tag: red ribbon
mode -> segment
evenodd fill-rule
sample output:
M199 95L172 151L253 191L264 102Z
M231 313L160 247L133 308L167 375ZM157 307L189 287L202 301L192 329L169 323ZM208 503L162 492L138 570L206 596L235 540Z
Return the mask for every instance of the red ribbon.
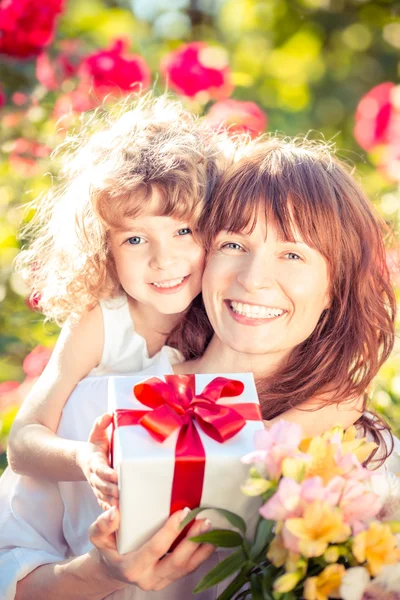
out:
M253 403L230 404L217 402L222 398L239 396L245 387L242 382L221 377L217 377L210 382L199 395L195 395L195 375L166 375L164 381L154 377L134 386L134 394L141 403L152 410L117 409L114 414L114 427L137 425L143 426L157 442L163 442L170 434L179 429L175 452L175 463L170 506L170 514L185 507L195 508L200 505L203 486L206 459L204 447L195 423L210 437L219 443L223 443L237 434L244 426L247 420L262 420L260 405Z

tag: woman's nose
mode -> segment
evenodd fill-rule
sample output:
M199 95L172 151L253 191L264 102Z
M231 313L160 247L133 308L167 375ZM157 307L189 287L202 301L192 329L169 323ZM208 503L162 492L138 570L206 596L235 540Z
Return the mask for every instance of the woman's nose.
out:
M276 284L276 277L274 260L270 257L261 254L259 255L251 256L242 266L237 278L239 283L249 292L265 288L269 288Z

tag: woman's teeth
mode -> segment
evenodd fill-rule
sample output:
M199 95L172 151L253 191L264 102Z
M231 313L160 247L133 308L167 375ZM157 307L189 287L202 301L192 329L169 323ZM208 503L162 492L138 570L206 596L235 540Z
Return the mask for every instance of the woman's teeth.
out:
M181 278L172 279L164 282L157 282L159 283L153 282L153 286L160 288L170 288L175 287L179 285L184 281L185 277L181 277Z
M284 313L283 309L266 307L266 306L251 305L235 301L230 301L230 306L233 311L238 314L251 318L257 319L264 318L266 319L280 316Z

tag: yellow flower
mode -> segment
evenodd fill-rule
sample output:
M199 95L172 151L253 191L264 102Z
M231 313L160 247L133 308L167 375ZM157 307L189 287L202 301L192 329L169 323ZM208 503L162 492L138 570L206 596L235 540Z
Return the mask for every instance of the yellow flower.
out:
M282 475L298 482L301 482L304 478L306 470L306 461L298 457L288 457L283 460L282 466Z
M368 569L372 576L378 575L384 565L393 564L400 561L400 551L397 547L397 541L395 537L392 533L389 525L375 521L370 524L368 529L355 536L352 547L354 556L360 564L367 562Z
M328 600L328 598L339 598L339 589L343 575L345 574L345 569L343 565L337 564L333 564L326 567L318 576L309 578L306 580L304 588L304 596L305 600Z
M245 495L250 496L257 496L261 495L267 491L273 486L272 482L260 477L251 477L247 479L244 485L241 486L241 490Z
M294 589L302 577L301 573L295 572L293 573L287 573L281 576L274 581L273 588L275 592L284 593L289 592Z
M285 524L285 529L298 540L298 549L305 557L314 557L321 556L326 550L329 543L338 543L346 541L351 536L351 531L350 526L343 522L341 510L337 508L320 501L315 501L306 508L302 518L296 518L288 519Z
M336 563L338 560L340 556L340 551L338 546L330 546L325 552L323 556L325 561L328 563Z
M337 447L320 436L311 439L307 452L312 458L310 462L306 464L305 478L309 478L317 476L321 477L325 485L336 476L342 474L342 468L337 464L336 459Z
M284 547L281 535L277 535L272 541L270 545L267 553L267 557L275 567L280 567L284 565L289 555L289 551Z

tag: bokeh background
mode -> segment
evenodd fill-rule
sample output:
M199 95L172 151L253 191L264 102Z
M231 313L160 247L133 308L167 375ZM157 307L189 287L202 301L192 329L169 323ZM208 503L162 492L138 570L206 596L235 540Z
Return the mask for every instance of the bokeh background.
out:
M339 156L353 164L364 188L396 235L400 226L400 3L391 1L335 0L45 0L0 0L0 472L5 466L7 436L18 406L47 362L59 331L57 325L46 322L36 308L37 300L13 272L13 262L23 241L18 234L21 222L33 216L22 207L46 190L57 173L57 163L49 155L65 138L67 130L79 127L80 114L135 91L153 88L157 94L167 89L176 94L186 106L217 128L222 122L255 135L262 131L278 131L287 135L308 134L335 142ZM400 427L400 359L397 349L381 371L372 392L374 405L399 433ZM395 285L400 289L397 246L393 238L388 247L388 259Z

